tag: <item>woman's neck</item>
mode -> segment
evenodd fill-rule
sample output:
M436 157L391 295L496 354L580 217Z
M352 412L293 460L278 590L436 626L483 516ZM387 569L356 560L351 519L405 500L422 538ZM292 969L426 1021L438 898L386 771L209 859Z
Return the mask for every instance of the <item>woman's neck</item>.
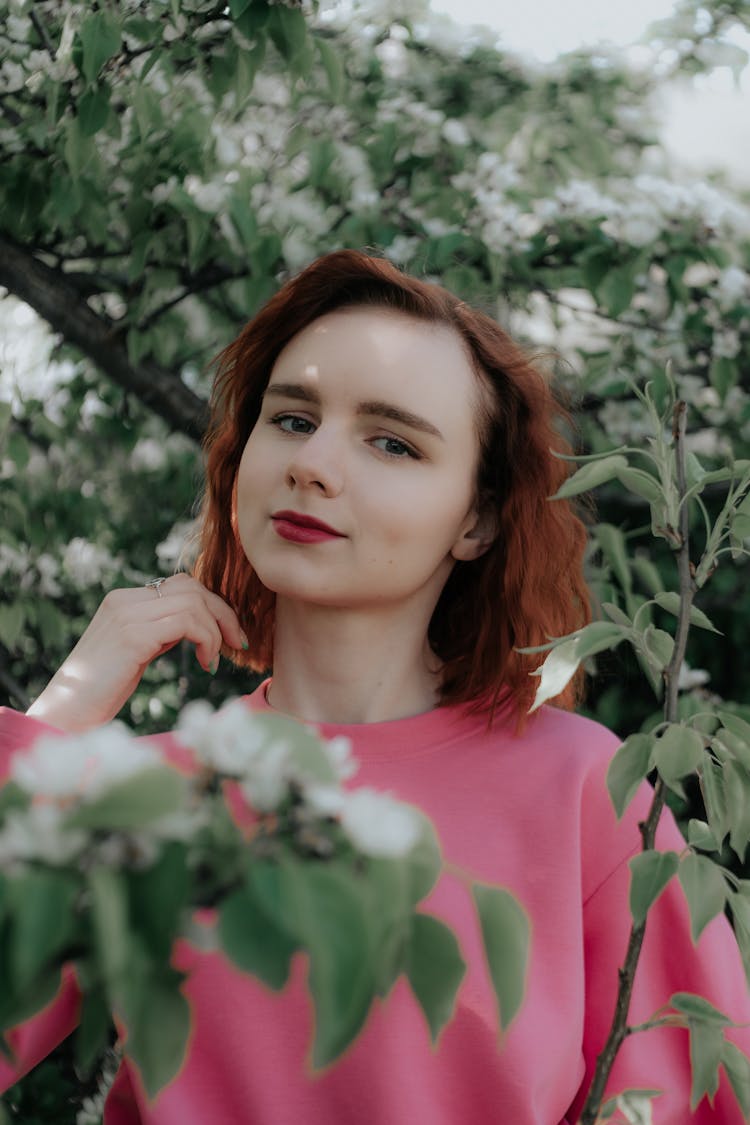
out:
M275 615L273 680L267 700L274 709L309 722L366 723L394 720L430 711L439 703L439 662L428 648L423 627L418 628L401 613L390 616L380 609L376 612L353 612L278 600Z

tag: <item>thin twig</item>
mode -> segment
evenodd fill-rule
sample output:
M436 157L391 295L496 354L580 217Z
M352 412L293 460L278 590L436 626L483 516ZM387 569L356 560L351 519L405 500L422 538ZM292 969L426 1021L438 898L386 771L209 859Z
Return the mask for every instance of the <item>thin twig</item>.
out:
M617 1053L624 1039L634 1031L626 1024L637 966L645 933L645 921L632 927L623 966L619 971L619 986L613 1019L607 1041L597 1060L594 1076L580 1119L580 1125L595 1125L608 1079ZM664 672L665 688L664 719L667 724L677 721L678 681L685 654L690 622L690 613L696 587L691 573L689 551L689 505L681 502L679 518L679 545L677 552L680 604L674 647L670 661ZM686 403L678 401L674 406L673 429L678 493L681 501L687 490L685 459ZM643 851L654 849L656 829L666 800L666 789L660 777L656 783L652 802L647 818L640 826Z

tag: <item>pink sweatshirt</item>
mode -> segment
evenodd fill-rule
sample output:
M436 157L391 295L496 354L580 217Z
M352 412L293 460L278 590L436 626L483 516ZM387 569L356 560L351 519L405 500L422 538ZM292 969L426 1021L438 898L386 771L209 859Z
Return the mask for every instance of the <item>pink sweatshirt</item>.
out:
M640 849L637 824L647 809L650 791L646 785L618 824L603 780L618 739L596 723L546 706L531 719L523 736L515 738L507 710L487 734L485 721L451 706L399 721L361 725L322 725L322 734L350 736L360 768L350 784L376 786L422 808L435 822L446 859L482 881L504 885L520 899L533 922L530 968L524 1005L499 1046L496 1010L468 891L454 876L444 875L423 905L455 930L469 967L459 992L455 1017L433 1051L424 1019L403 980L374 1009L361 1036L325 1074L310 1074L311 1012L305 985L305 958L297 954L288 986L280 996L235 969L220 953L206 954L180 941L174 963L191 973L185 987L194 1016L187 1058L176 1079L149 1105L134 1065L125 1058L106 1104L105 1125L401 1125L571 1125L575 1122L612 1016L617 978L629 931L627 860ZM674 878L650 914L629 1023L644 1022L678 990L701 993L736 1020L750 1022L748 990L733 937L723 916L711 922L694 948L683 891ZM743 1119L724 1075L713 1108L704 1099L694 1116L689 1111L690 1078L687 1031L663 1028L631 1036L622 1047L608 1090L659 1088L665 1092L654 1103L654 1125L739 1125ZM50 1007L12 1034L23 1072L48 1053L76 1022L77 998L72 973ZM0 708L0 771L6 775L8 758L48 727L12 711ZM685 844L671 820L660 828L660 846L681 851ZM19 1076L0 1058L0 1090ZM255 709L267 708L263 686L247 699ZM750 1056L750 1029L732 1035ZM166 753L175 750L170 734L159 737Z

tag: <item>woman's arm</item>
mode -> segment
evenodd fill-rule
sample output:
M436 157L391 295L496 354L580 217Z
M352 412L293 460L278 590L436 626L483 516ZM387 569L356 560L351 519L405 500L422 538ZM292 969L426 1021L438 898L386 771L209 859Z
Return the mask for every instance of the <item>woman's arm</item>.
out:
M69 733L82 732L113 720L137 687L149 663L184 639L194 642L200 665L208 671L215 671L223 645L236 650L248 646L234 609L188 574L177 574L164 581L157 589L141 587L113 590L107 594L77 644L27 713L29 717L37 718Z

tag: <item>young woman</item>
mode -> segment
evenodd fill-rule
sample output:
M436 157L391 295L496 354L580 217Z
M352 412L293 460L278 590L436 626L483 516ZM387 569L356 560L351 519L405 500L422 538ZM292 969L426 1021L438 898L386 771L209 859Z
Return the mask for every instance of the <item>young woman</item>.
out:
M149 1105L127 1054L107 1102L106 1125L289 1125L424 1123L428 1125L560 1125L576 1121L609 1025L629 928L628 861L640 848L638 825L649 803L647 785L618 823L604 783L616 737L572 712L579 680L551 705L527 716L537 682L528 675L538 661L516 651L577 628L590 618L581 565L586 533L566 501L548 502L566 475L558 409L544 380L496 324L437 286L405 276L386 261L349 250L325 256L286 284L221 356L206 444L207 481L197 567L147 588L111 591L70 656L25 717L6 710L0 721L5 758L46 728L84 730L115 717L152 659L187 638L207 669L222 655L247 668L274 672L247 700L318 725L325 735L347 734L360 765L355 782L385 789L420 807L434 820L447 860L515 893L533 922L525 1005L498 1048L495 1008L468 893L461 882L445 875L425 904L457 932L468 966L453 1019L433 1051L423 1019L403 982L374 1010L362 1035L337 1064L315 1077L305 1067L311 1027L303 958L297 958L289 987L277 997L222 958L181 944L176 951L195 1019L188 1057L180 1075ZM674 879L651 912L630 1015L631 1025L645 1021L677 991L700 992L739 1021L750 1021L745 980L728 923L718 917L693 948L683 893ZM627 1038L608 1087L662 1090L654 1106L655 1125L738 1125L742 1118L724 1077L716 1100L691 1114L688 1038L684 1030L661 1028ZM16 1051L28 1068L73 1025L76 994L72 984L54 1006L16 1032ZM663 824L661 847L684 847L673 822ZM15 1075L0 1061L6 1084ZM750 1052L747 1032L737 1039Z

